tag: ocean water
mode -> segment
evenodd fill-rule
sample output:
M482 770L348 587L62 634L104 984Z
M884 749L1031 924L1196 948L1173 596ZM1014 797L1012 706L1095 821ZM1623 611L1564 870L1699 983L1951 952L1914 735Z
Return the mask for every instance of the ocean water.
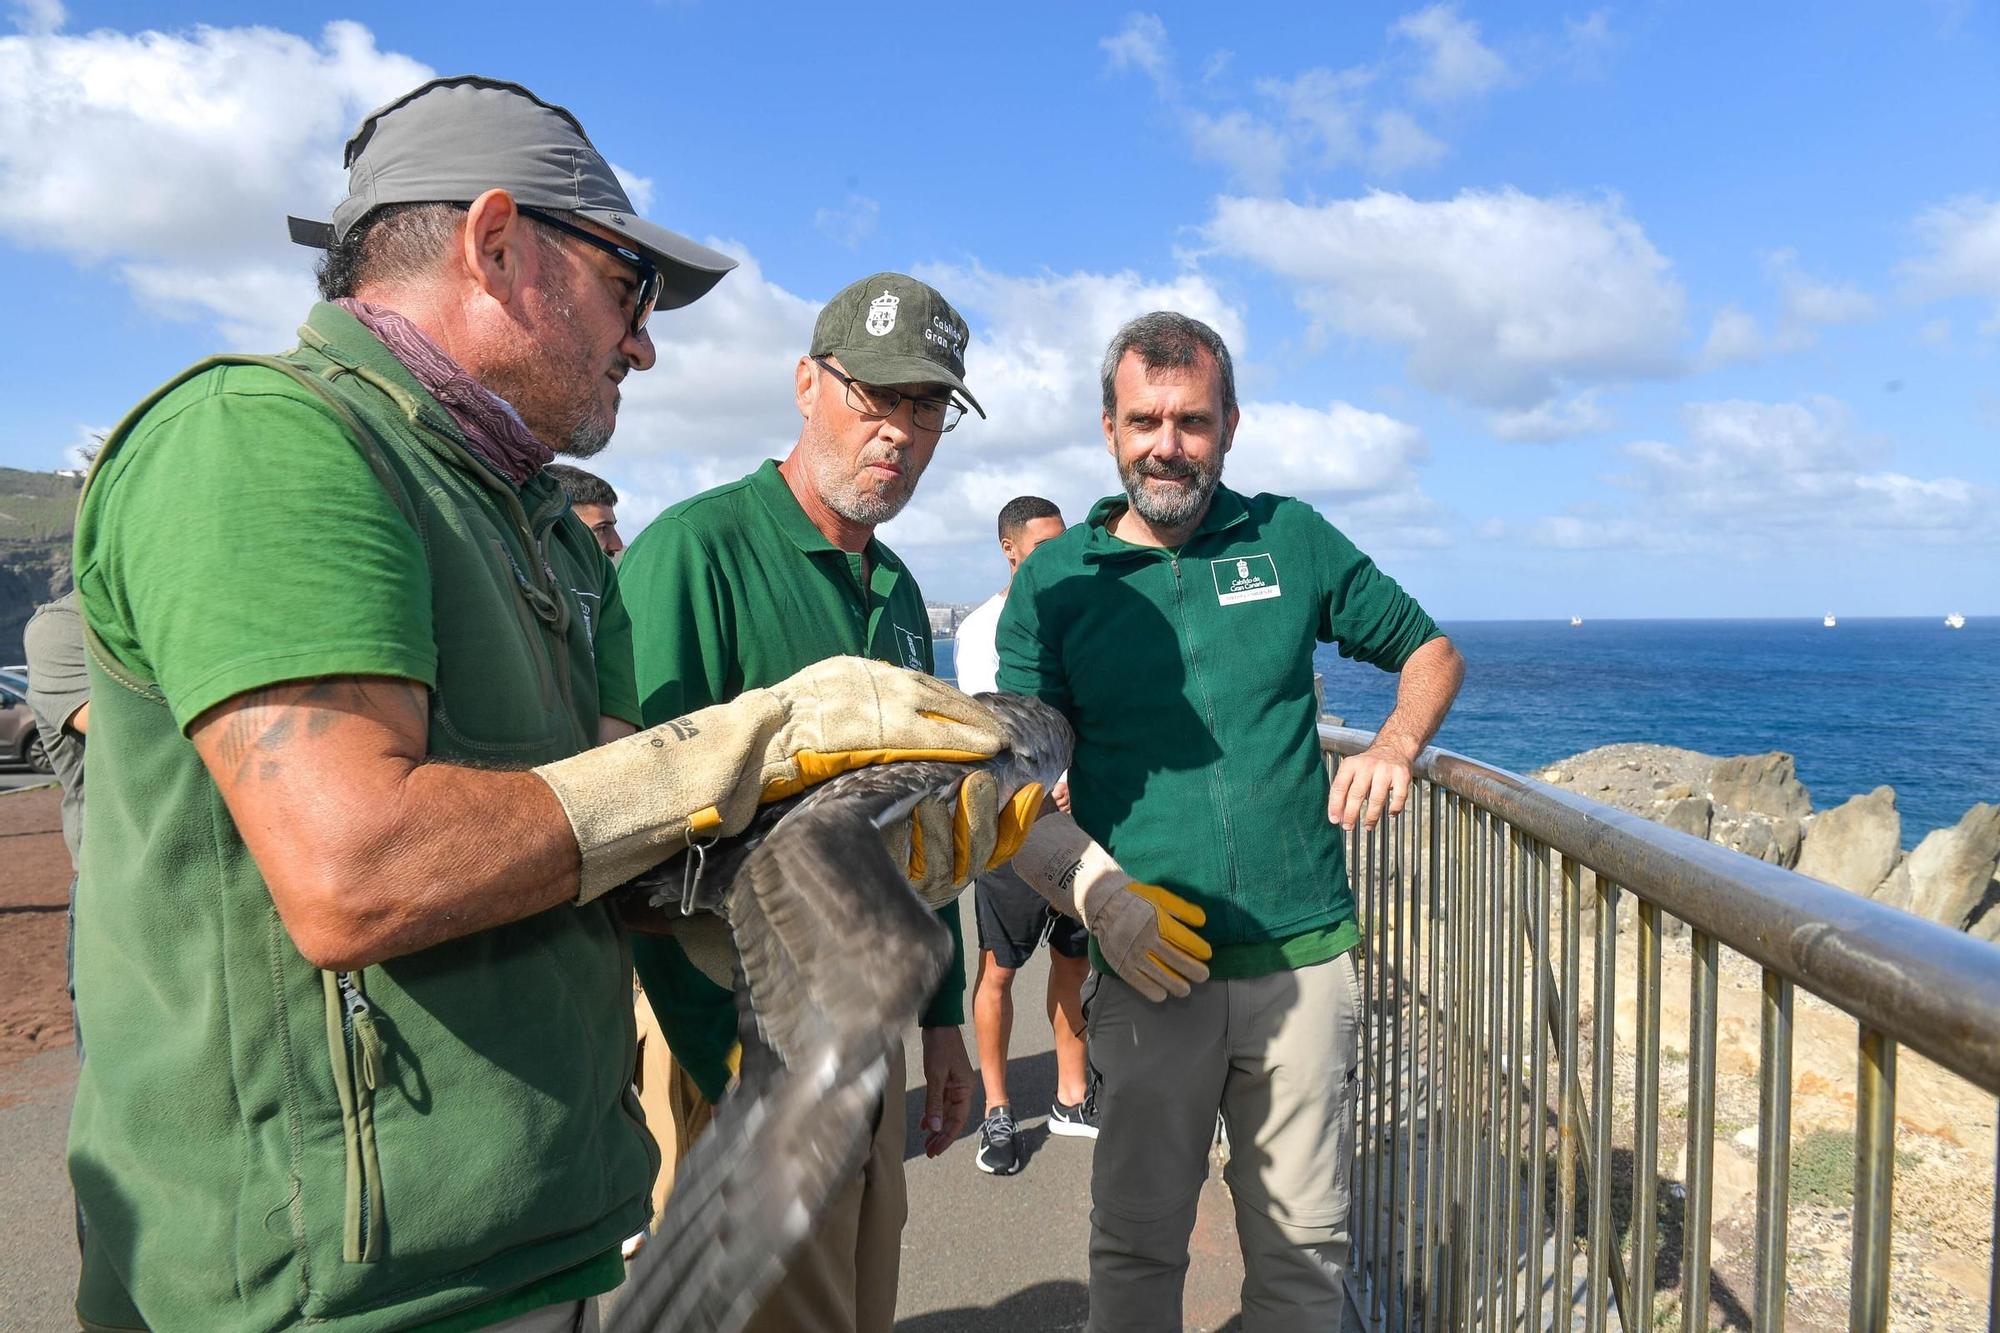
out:
M1906 846L1933 829L1954 824L1974 801L2000 801L2000 616L1972 617L1962 631L1945 629L1941 616L1921 619L1845 619L1829 630L1816 619L1690 621L1594 620L1574 629L1565 621L1451 622L1443 626L1468 659L1466 684L1436 743L1496 766L1523 773L1598 745L1640 740L1725 755L1781 750L1791 753L1818 810L1884 784L1895 787ZM1321 648L1315 660L1326 681L1326 708L1356 727L1375 728L1393 707L1395 678ZM939 642L940 667L949 670L948 644Z

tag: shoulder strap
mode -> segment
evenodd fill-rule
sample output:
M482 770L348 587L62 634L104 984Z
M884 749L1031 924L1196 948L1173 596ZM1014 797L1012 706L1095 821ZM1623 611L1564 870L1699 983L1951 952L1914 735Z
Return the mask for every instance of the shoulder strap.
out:
M283 374L319 398L333 413L386 492L412 528L422 534L416 510L390 464L378 432L320 375L284 357L244 353L215 354L186 369L156 389L129 412L107 437L93 461L78 500L79 509L105 463L139 422L171 392L204 373L227 366L255 366ZM157 684L116 659L85 618L81 617L89 651L113 679L151 697L158 697Z

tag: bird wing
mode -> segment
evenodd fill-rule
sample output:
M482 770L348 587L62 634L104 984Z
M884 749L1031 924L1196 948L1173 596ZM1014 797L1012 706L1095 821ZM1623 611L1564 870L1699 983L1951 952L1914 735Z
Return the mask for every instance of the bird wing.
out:
M726 909L746 977L745 1059L738 1085L719 1105L713 1126L698 1139L674 1185L657 1237L641 1249L605 1331L686 1330L690 1333L734 1333L750 1319L832 1194L858 1170L878 1115L901 1112L881 1105L892 1052L949 965L949 935L891 860L876 818L910 798L963 778L965 766L907 762L862 770L828 782L782 820L747 857L728 892Z

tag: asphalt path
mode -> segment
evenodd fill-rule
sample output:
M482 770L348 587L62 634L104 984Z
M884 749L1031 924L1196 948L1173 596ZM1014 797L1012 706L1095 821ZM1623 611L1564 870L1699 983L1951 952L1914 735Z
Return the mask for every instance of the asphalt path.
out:
M980 1173L973 1161L980 1105L961 1139L937 1159L924 1159L915 1127L923 1108L921 1058L914 1032L905 1046L911 1086L906 1093L907 1142L916 1146L906 1163L910 1202L898 1303L898 1333L1017 1333L1084 1329L1087 1313L1091 1140L1048 1135L1045 1122L1056 1080L1053 1038L1044 1013L1048 955L1044 948L1016 975L1015 1014L1008 1065L1008 1092L1029 1158L1021 1172L1004 1178ZM1185 1300L1186 1330L1238 1330L1241 1269L1228 1194L1213 1170L1198 1207ZM976 1064L971 987L977 971L969 961L965 1037ZM976 928L967 895L960 900L967 949L976 952Z

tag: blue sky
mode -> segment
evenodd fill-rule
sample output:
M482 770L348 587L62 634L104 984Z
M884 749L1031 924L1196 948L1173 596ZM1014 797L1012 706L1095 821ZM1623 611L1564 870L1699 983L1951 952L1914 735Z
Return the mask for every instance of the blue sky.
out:
M324 214L341 191L337 149L364 111L437 71L514 77L575 111L657 220L726 247L745 262L708 300L654 320L662 364L630 382L619 434L596 465L624 492L628 535L665 504L785 452L797 430L788 384L820 300L881 267L915 271L940 286L974 325L967 377L992 414L947 438L911 509L887 531L935 600L977 600L1001 579L991 514L1019 491L1048 493L1073 516L1116 483L1096 422L1095 356L1119 321L1162 305L1210 318L1237 350L1245 417L1227 473L1234 486L1307 496L1443 617L1999 614L2000 242L2000 20L1975 3L1706 5L1011 6L1004 21L952 6L633 5L572 21L545 7L357 6L308 23L266 7L14 4L0 46L0 289L8 292L0 464L47 468L180 366L211 349L283 347L310 300L310 254L284 242L284 212Z

